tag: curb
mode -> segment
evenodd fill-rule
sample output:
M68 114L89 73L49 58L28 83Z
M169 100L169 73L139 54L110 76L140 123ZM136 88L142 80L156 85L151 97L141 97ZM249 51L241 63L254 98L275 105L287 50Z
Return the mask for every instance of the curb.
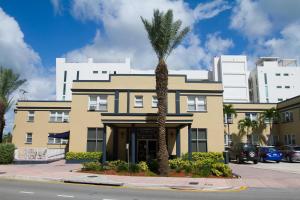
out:
M124 185L124 183L118 182L95 182L87 181L71 180L63 180L64 183L82 184L91 185L95 185L110 186L120 187Z

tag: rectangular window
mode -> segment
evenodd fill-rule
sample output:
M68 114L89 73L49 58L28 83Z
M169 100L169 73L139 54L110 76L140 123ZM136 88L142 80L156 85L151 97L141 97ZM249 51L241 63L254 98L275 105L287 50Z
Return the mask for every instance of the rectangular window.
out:
M284 73L284 76L289 76L289 74L288 73Z
M282 86L278 86L275 88L282 88Z
M99 96L90 96L89 99L89 104L88 106L90 111L96 111L94 110L103 111L107 111L107 95L101 95Z
M64 71L64 82L66 82L67 78L67 71Z
M99 101L98 106L99 104L99 110L102 111L107 111L107 95L101 95L98 97Z
M87 139L87 152L102 152L103 140L103 129L99 128L88 128Z
M79 80L79 74L80 76L79 71L77 71L76 76L76 80Z
M102 71L102 74L107 74L107 71Z
M134 103L135 107L143 107L143 96L135 96L135 105Z
M285 86L286 89L289 89L291 87L289 86Z
M66 95L66 83L64 83L63 88L63 95Z
M207 134L206 129L191 129L191 138L192 152L207 152Z
M50 114L50 122L69 122L69 111L51 111Z
M68 139L64 139L52 137L48 137L48 144L67 144L68 143ZM48 135L49 136L51 133Z
M93 74L98 74L98 71L93 71Z
M25 143L30 144L32 144L32 133L26 133Z
M289 135L284 135L284 139L285 145L295 145L296 143L296 136L295 135L291 135L287 134Z
M157 96L152 96L152 106L153 108L157 108L158 102Z
M34 111L29 111L28 113L28 117L27 121L30 122L34 122Z
M257 121L257 113L245 113L245 117L246 119L250 119L252 121Z
M282 98L278 98L278 102L280 102L284 100Z
M274 74L277 76L278 76L282 75L279 73Z
M267 86L267 75L268 74L264 73L264 82Z
M206 97L204 96L188 96L187 99L187 105L188 111L206 111Z

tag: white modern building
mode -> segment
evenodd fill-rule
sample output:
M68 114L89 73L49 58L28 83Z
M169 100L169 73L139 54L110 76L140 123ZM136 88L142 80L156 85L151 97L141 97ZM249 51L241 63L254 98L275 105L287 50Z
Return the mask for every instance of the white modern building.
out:
M276 103L290 98L296 96L300 94L300 67L297 63L297 59L282 59L278 57L262 57L257 60L255 68L251 71L249 79L250 96L251 102L268 103Z
M222 55L218 57L214 57L213 62L212 73L212 77L214 81L219 81L223 83L223 88L224 92L223 94L224 102L249 102L249 94L248 79L249 73L247 70L247 57L243 55Z
M102 60L96 60L92 58L88 58L88 60L84 62L78 62L70 61L65 58L56 58L56 100L71 100L71 89L73 80L109 80L109 74L130 74L130 59L128 58L121 60L113 60L115 61L107 60L108 61Z

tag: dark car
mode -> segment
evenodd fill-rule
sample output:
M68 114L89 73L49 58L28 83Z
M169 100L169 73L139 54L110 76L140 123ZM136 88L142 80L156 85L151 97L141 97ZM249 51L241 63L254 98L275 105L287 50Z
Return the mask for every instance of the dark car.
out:
M289 162L293 162L300 161L300 146L296 146L286 145L288 146L283 146L279 148L280 151L283 155L283 159Z
M278 150L275 147L271 146L261 146L263 147L258 147L258 155L261 162L270 161L276 161L278 163L281 161L282 157L283 154Z
M235 160L238 162L236 163L241 163L245 161L251 161L255 164L257 164L259 158L258 155L257 149L254 145L245 143L239 143L232 145L229 149L229 159L231 160Z

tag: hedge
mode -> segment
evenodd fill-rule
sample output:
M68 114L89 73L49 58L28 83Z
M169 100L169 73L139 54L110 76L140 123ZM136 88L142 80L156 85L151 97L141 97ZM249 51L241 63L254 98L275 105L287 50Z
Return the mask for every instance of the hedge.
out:
M102 152L67 152L66 155L66 160L90 160L97 161L101 160L102 154Z
M205 160L210 159L216 162L223 162L224 160L223 153L217 152L193 152L192 155L192 160L194 161ZM188 160L188 154L185 154L183 157L184 160Z
M14 158L14 152L16 148L15 148L14 144L0 144L0 164L9 164L13 162Z

